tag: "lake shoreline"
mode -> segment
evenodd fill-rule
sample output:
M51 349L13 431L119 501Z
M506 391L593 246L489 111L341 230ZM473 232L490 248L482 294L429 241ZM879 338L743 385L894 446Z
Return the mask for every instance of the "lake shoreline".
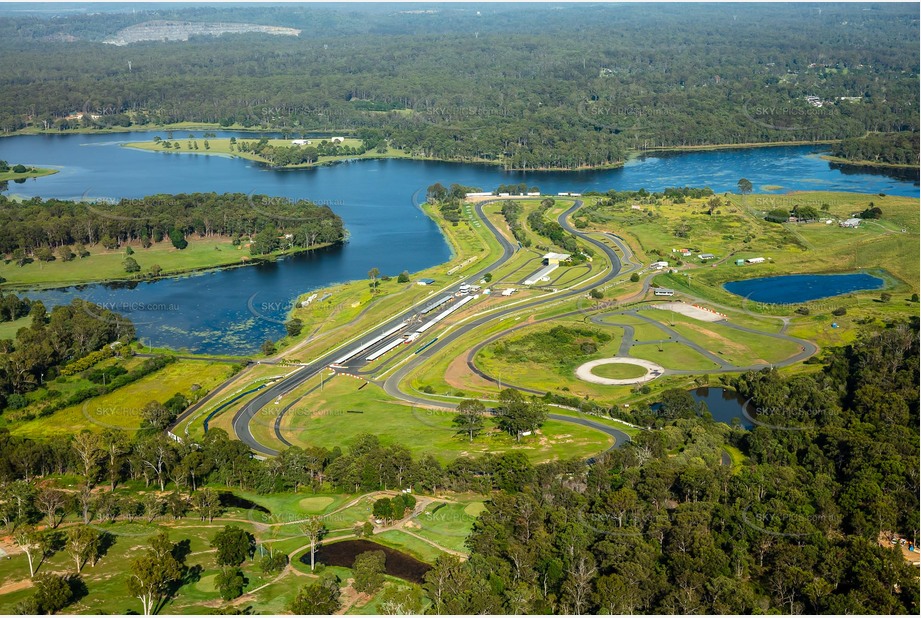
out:
M919 165L909 164L898 164L874 161L862 160L852 160L840 157L829 155L820 155L820 158L829 162L844 165L849 165L861 167L872 167L884 169L901 170L917 170Z
M236 157L266 165L268 168L278 170L315 168L346 160L381 159L401 159L495 166L510 172L562 172L599 171L622 168L628 161L643 157L650 153L685 152L694 152L718 150L754 149L793 146L822 146L840 143L840 138L830 140L808 141L757 142L732 144L708 144L704 145L651 147L644 150L630 150L624 160L600 165L591 165L575 167L530 167L526 168L506 167L503 162L489 159L449 158L429 157L390 153L367 156L343 157L339 159L321 162L288 166L273 166L263 159L240 156ZM269 133L283 133L277 129L224 127L205 123L185 126L171 126L167 125L154 127L137 126L100 129L82 129L63 131L39 130L34 131L22 130L0 135L0 139L7 137L27 136L70 135L113 135L136 132L175 131L216 131L250 133L254 135ZM306 133L321 140L324 136L349 135L348 131L330 132L319 131ZM126 144L124 145L137 150L150 150ZM213 154L206 152L200 152L195 154Z
M278 261L285 258L343 244L345 240L337 243L325 243L305 248L298 248L267 256L241 256L249 258L246 262L188 268L166 272L156 276L149 275L139 278L111 278L80 280L68 283L63 282L43 283L25 283L17 284L3 283L0 287L0 291L7 292L17 292L67 290L71 288L93 285L125 285L173 279L179 279L194 275L243 268Z

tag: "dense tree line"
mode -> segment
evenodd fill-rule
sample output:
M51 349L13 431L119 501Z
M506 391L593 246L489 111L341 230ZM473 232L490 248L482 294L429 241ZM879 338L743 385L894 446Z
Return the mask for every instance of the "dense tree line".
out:
M566 231L557 221L548 219L544 216L554 205L556 201L552 198L547 198L542 201L540 206L529 213L527 220L529 227L536 233L547 238L555 245L564 249L575 257L580 256L583 252L591 254L588 249L583 250L579 245L575 236L571 233Z
M9 321L13 321L21 317L28 315L31 309L31 302L26 298L20 298L14 293L4 294L0 291L0 322Z
M624 161L629 151L659 147L797 140L811 141L859 137L870 131L918 130L918 39L914 12L903 6L813 8L793 5L780 7L747 6L729 15L722 7L587 7L562 11L536 7L528 11L496 7L412 15L368 9L300 8L175 9L126 15L76 16L51 20L5 17L0 25L0 131L13 131L28 125L50 130L89 126L150 126L182 120L278 129L287 134L373 131L377 138L412 155L467 161L489 161L520 169L614 165ZM195 20L240 20L303 27L310 36L274 37L251 34L115 47L96 43L121 26L168 15ZM817 109L804 98L817 95L825 104ZM306 154L285 151L278 160ZM649 46L649 32L657 32L654 46ZM712 27L731 19L732 28Z
M20 262L34 256L39 259L55 260L53 249L64 261L89 255L86 245L100 244L110 250L126 243L140 243L145 248L168 237L179 250L186 246L186 238L231 237L255 242L253 253L268 253L282 246L303 248L341 241L345 235L342 220L327 206L316 205L306 200L293 201L261 195L202 193L148 196L138 199L122 199L118 203L82 202L35 198L19 203L0 195L0 226L5 232L0 238L0 252Z
M515 239L523 247L530 247L532 241L523 228L521 220L521 216L523 212L523 208L520 203L511 200L507 200L502 202L501 212L511 233Z
M753 398L761 423L751 432L708 423L678 397L662 409L667 421L660 430L641 434L626 446L605 456L588 470L572 470L553 463L536 467L531 482L494 496L469 537L470 559L462 563L446 555L426 576L426 589L437 613L667 613L918 613L918 575L897 550L884 548L877 541L881 531L918 534L918 335L916 326L895 326L828 355L823 371L787 378L769 370L744 374L735 381L740 392ZM750 458L736 474L720 463L721 444L735 443Z
M69 366L78 364L81 360L118 341L125 343L134 338L134 328L130 321L107 309L80 299L75 299L68 305L55 306L49 313L41 302L32 303L30 309L31 325L18 330L15 340L0 340L0 408L10 404L10 399L32 391L45 382L53 380L60 372L66 372Z
M353 156L361 155L371 149L367 143L363 142L357 146L345 145L322 140L315 146L310 145L275 146L269 144L267 138L263 138L255 142L240 141L237 145L237 149L241 152L250 152L266 159L278 166L285 166L315 163L320 157Z
M863 138L848 139L844 140L835 146L831 152L834 156L857 161L868 161L888 164L911 165L917 166L919 162L919 151L921 147L919 140L921 136L917 130L911 132L870 134Z
M452 222L453 225L457 225L461 217L461 209L467 193L475 192L479 192L478 188L465 186L455 183L450 185L450 189L445 187L439 182L428 187L426 197L427 202L438 206L441 213L445 220Z

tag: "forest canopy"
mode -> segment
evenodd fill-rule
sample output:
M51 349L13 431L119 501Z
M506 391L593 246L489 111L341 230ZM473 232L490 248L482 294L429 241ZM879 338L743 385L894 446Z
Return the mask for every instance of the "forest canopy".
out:
M20 204L0 195L0 226L5 232L0 238L0 253L29 255L41 248L55 249L72 245L108 244L113 248L128 242L158 242L168 237L178 249L187 237L209 238L218 236L253 239L258 245L256 253L267 253L277 248L282 237L295 247L304 248L341 241L345 235L342 219L327 206L314 204L308 201L238 193L156 194L138 199L123 199L117 202L73 202L64 200L33 198Z
M856 138L875 131L898 132L917 130L919 44L914 7L896 4L823 6L821 10L799 4L657 6L529 7L526 12L510 6L446 7L410 15L392 6L351 8L307 6L170 9L55 18L0 17L0 131L149 126L185 121L280 131L289 136L332 131L361 136L369 150L385 144L413 156L498 163L520 169L617 165L632 151L663 147ZM244 22L302 28L299 38L246 34L193 38L188 41L111 46L101 42L128 24L179 18L194 21Z

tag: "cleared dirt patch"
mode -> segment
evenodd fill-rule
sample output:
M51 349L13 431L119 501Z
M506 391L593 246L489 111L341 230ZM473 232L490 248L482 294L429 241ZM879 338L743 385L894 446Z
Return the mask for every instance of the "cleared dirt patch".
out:
M714 322L726 320L726 316L682 302L669 302L655 305L651 308L675 312L697 320L708 322Z

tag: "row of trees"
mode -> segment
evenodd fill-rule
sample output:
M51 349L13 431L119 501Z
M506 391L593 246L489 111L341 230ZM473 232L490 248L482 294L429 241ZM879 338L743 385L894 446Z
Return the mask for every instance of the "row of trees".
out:
M14 321L19 318L28 315L31 309L31 302L26 298L20 298L13 293L7 294L0 293L0 322L9 321Z
M530 229L536 233L549 239L553 244L562 248L574 256L578 256L590 250L580 248L575 236L567 231L556 221L547 219L545 215L555 204L554 198L547 198L541 201L541 205L529 213L527 219Z
M440 182L437 182L427 188L426 200L429 203L438 205L440 212L445 219L455 225L457 225L461 217L461 208L467 193L475 192L479 192L479 188L473 187L469 187L454 183L449 188L445 188Z
M240 152L246 152L255 154L266 159L277 166L284 166L314 163L321 157L354 156L360 156L371 149L363 142L355 146L331 142L326 140L319 140L316 146L310 145L275 146L270 144L268 138L262 138L255 142L240 141L236 146ZM380 147L381 152L386 152L386 145L382 143Z

